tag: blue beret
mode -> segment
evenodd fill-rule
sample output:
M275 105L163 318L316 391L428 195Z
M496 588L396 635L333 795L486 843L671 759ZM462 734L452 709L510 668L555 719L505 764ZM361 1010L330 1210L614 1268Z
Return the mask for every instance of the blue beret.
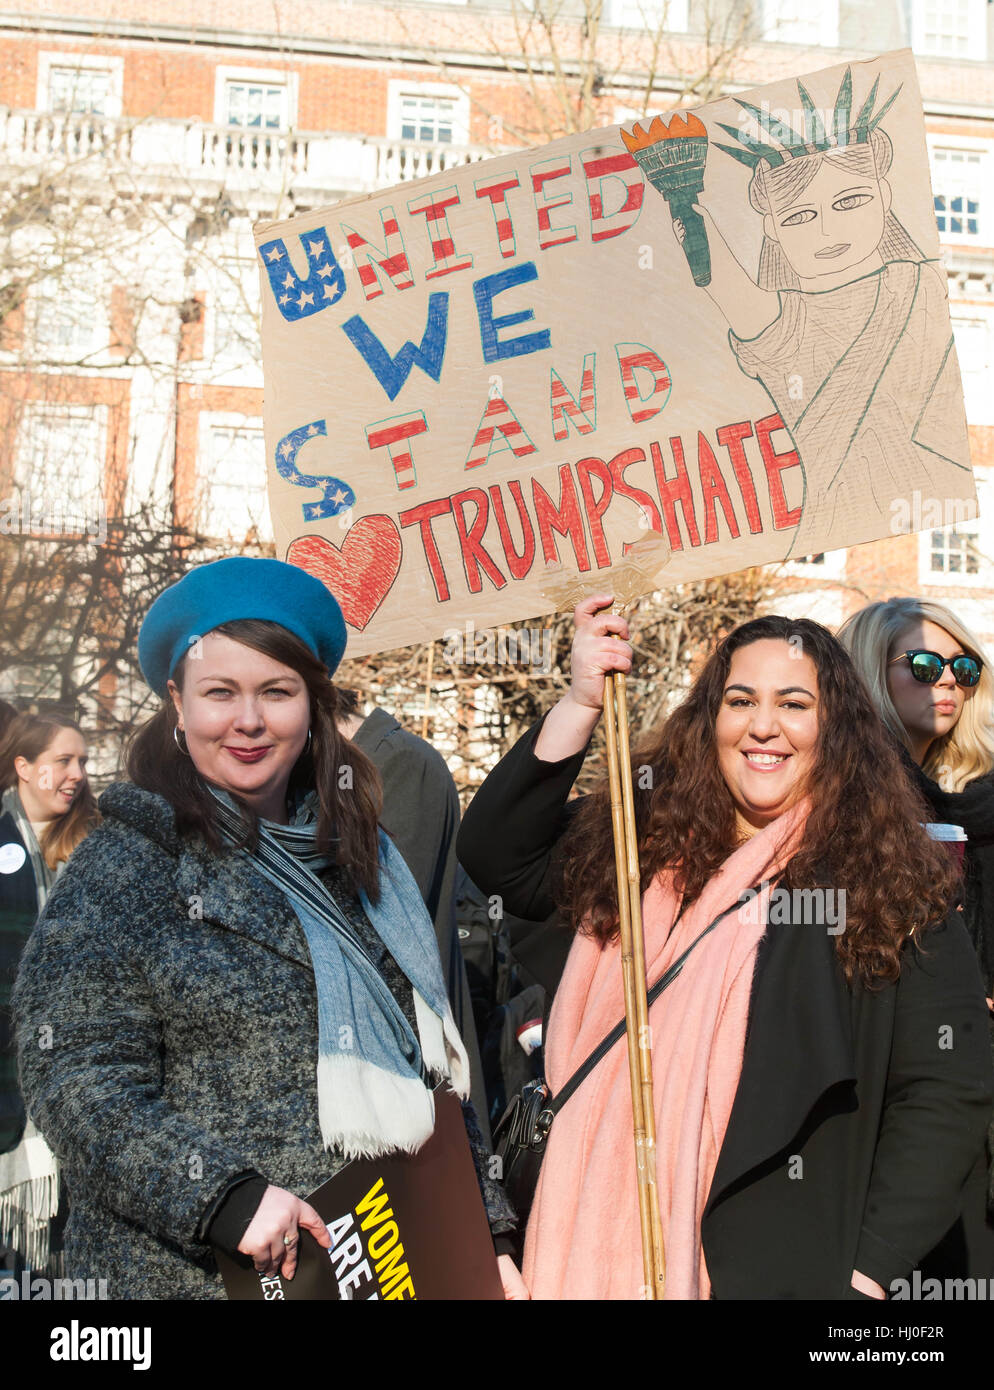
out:
M346 628L339 604L322 582L299 567L271 558L232 557L206 564L192 570L156 597L143 622L138 637L138 658L143 675L153 691L165 697L168 680L193 641L225 623L242 619L266 620L280 625L300 638L333 674L346 648Z

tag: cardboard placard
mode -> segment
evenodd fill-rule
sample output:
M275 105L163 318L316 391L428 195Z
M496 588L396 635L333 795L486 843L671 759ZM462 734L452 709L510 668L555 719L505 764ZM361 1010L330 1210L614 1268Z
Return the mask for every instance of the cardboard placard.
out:
M595 589L613 588L613 568L624 560L635 592L920 529L976 514L965 417L935 223L921 103L912 55L906 51L773 84L638 127L599 129L256 229L262 279L266 438L278 555L318 575L340 599L349 627L349 653L355 656L557 610L545 568L555 564Z

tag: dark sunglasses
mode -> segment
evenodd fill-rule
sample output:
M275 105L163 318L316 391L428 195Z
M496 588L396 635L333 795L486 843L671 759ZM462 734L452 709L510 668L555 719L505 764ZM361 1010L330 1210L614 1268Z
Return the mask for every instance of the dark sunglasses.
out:
M983 665L979 659L966 655L959 655L953 658L944 658L938 653L928 650L916 649L904 652L892 659L888 664L893 664L898 661L907 659L913 677L916 681L930 685L935 684L941 677L946 666L949 666L957 685L964 687L975 687L979 681Z

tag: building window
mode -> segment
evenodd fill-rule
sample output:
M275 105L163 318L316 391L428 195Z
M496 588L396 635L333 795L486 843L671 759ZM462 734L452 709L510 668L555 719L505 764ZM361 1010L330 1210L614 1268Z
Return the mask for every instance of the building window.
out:
M388 91L388 134L390 138L408 142L436 145L466 145L469 139L469 99L459 89L441 84L410 85L392 81Z
M80 361L91 356L107 346L107 323L103 303L89 288L69 281L68 277L62 277L57 281L40 283L33 296L34 339L36 351L42 356L50 356L62 361Z
M845 576L847 553L845 549L814 553L804 556L792 556L783 563L783 573L793 577L816 579L822 583L834 580L843 580Z
M42 53L39 57L37 101L38 109L58 114L78 114L113 118L121 115L123 59L119 57L82 55L63 53Z
M839 40L839 0L763 0L761 7L761 36L767 41L809 46L837 47Z
M930 567L933 574L964 575L977 575L981 569L976 534L953 529L931 531Z
M689 26L689 0L611 0L610 14L612 23L619 27L660 32L686 33Z
M911 44L915 52L923 55L987 60L987 0L911 0L910 13Z
M52 67L49 74L49 109L55 113L66 113L107 115L113 79L110 71Z
M981 188L984 171L984 154L977 150L934 147L931 152L931 159L935 214L940 238L978 238L981 230Z
M215 91L214 120L217 125L237 127L248 130L272 132L292 128L296 119L296 81L294 75L274 69L249 69L220 66L215 71Z
M287 92L285 86L238 82L227 82L226 87L225 124L243 127L277 130L286 127Z
M202 490L197 525L202 535L208 539L242 542L247 540L272 541L273 535L267 497L266 450L261 426L220 422L216 416L206 420L201 438L201 457L204 461Z
M245 365L255 365L261 361L260 330L259 326L260 294L258 271L254 261L224 258L218 269L214 299L214 356L225 361L237 361Z
M107 407L44 402L25 403L20 420L14 480L19 488L30 495L32 514L51 520L53 524L46 529L68 531L83 529L82 520L78 527L72 519L92 518L101 514Z
M406 94L400 98L400 119L401 123L400 138L404 140L437 144L453 142L456 114L455 102L447 99Z

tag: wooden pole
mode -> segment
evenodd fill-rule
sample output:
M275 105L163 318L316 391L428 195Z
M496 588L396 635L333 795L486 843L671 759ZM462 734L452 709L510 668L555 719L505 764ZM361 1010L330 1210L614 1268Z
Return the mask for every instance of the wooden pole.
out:
M606 675L604 707L611 809L618 893L619 921L639 1207L645 1288L648 1299L662 1299L665 1283L665 1258L655 1174L656 1157L651 1059L637 838L635 822L625 677L622 673Z

